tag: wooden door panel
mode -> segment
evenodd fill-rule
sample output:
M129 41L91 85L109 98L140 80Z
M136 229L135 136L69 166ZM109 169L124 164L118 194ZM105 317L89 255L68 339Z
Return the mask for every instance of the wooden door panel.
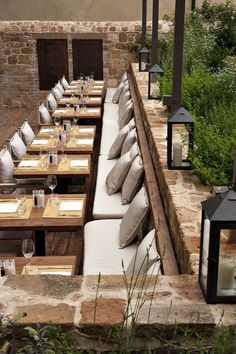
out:
M38 39L37 42L38 64L39 74L39 84L40 90L46 90L51 89L58 80L64 75L65 75L68 80L68 76L69 78L68 71L68 48L66 39Z
M94 76L96 80L103 80L103 45L102 40L86 40L74 39L72 40L73 58L73 78L76 79L78 78L80 73L82 72L86 75L89 75L92 70L94 72Z

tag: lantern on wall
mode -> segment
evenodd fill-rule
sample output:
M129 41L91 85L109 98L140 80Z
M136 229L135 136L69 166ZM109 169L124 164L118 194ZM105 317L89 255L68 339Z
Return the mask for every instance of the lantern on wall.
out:
M236 273L236 195L235 189L231 189L226 192L219 194L207 200L202 202L201 240L200 245L199 280L200 285L204 294L207 303L236 303L236 283L235 279Z
M164 71L163 70L158 64L153 64L148 70L148 99L159 99L161 98L160 89L160 83L159 79L164 75Z
M193 148L194 140L193 142L194 132L194 122L193 118L188 111L183 108L179 108L179 109L169 116L167 126L167 161L168 169L175 169L182 170L191 169L191 164L188 159L188 155L189 151Z
M147 71L147 66L149 62L150 55L150 51L145 47L143 47L143 48L139 50L139 71L142 72Z

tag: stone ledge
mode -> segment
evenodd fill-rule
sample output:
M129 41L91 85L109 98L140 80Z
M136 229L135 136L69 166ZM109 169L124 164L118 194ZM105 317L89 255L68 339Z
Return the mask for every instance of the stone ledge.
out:
M0 315L7 314L17 314L24 311L28 315L20 321L25 324L47 323L50 321L56 324L67 324L77 326L88 334L93 334L95 329L102 334L107 334L110 329L121 325L127 304L127 291L122 276L102 276L99 286L98 295L96 300L97 280L95 276L77 276L73 277L51 276L11 276L0 278ZM138 320L138 329L140 336L152 329L157 335L161 328L174 327L177 322L180 327L189 324L199 326L218 326L223 312L223 323L228 325L235 324L234 312L236 305L207 305L205 301L195 275L180 275L178 276L171 276L147 277L144 289L143 298L145 302L139 313ZM134 306L139 294L140 279L134 290L131 303ZM94 309L97 300L96 322L94 326ZM148 323L148 313L151 305L150 318ZM52 290L53 284L57 286ZM36 293L39 286L40 292ZM60 284L62 285L62 290L58 285ZM26 284L25 290L22 288Z

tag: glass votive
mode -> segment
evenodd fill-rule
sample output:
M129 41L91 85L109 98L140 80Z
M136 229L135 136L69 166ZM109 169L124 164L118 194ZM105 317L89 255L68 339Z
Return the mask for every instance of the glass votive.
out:
M59 201L59 197L58 194L54 193L50 195L49 198L49 202L51 206L55 206L58 205Z
M63 151L60 156L60 159L61 163L65 164L67 161L67 156Z
M20 217L24 218L26 213L26 200L18 200L18 208L17 210Z
M5 272L6 275L12 275L16 274L16 270L15 261L14 259L6 259L8 260L4 260L4 264Z

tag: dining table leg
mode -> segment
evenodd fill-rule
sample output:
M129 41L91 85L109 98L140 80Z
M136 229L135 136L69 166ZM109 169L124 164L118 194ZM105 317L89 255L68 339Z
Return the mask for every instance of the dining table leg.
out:
M44 256L46 255L45 238L45 231L41 230L37 230L36 232L35 230L35 250L36 256Z

